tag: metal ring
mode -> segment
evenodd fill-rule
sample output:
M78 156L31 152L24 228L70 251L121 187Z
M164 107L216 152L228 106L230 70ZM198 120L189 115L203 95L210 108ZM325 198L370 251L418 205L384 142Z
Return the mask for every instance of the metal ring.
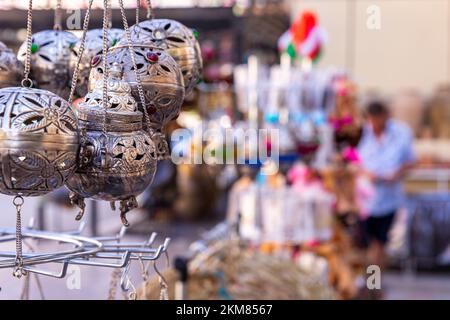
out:
M24 200L22 196L15 196L13 200L13 204L16 206L22 206L24 204Z
M31 79L27 78L24 78L21 82L22 87L27 88L31 88L33 87L33 83Z

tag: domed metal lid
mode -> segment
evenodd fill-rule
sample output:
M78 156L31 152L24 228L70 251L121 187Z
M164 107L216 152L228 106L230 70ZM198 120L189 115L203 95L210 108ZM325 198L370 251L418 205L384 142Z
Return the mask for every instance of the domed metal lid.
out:
M75 115L67 102L58 96L50 92L45 90L15 87L0 89L0 108L2 115L0 118L0 147L7 148L18 148L26 146L41 148L43 144L60 144L73 148L69 145L78 144L78 123Z
M131 88L129 84L122 79L122 68L118 63L114 63L109 70L108 89L108 103L105 111L103 104L103 78L96 81L94 90L87 94L84 101L77 106L78 117L80 121L80 125L86 127L91 130L103 130L104 126L107 130L122 131L132 131L142 129L142 120L143 116L142 112L138 111L138 107L136 102L131 93Z

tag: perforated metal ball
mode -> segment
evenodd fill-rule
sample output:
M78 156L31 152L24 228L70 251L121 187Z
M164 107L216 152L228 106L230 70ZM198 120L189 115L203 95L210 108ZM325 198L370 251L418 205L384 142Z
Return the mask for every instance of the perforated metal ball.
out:
M131 94L131 88L129 84L121 79L121 70L116 63L111 70L111 77L108 81L108 102L106 114L103 104L102 97L103 80L98 80L95 87L77 107L77 113L80 120L81 136L81 150L76 172L66 183L67 187L72 191L71 198L82 210L77 218L81 218L84 211L84 198L90 198L114 202L119 200L122 221L126 226L128 223L125 216L127 212L137 206L136 196L145 190L152 182L156 169L156 149L151 137L142 127L142 113L137 109L137 105Z
M200 47L197 37L197 32L189 28L177 21L169 19L153 19L140 22L140 23L131 27L130 29L132 41L135 45L137 43L154 46L164 49L173 57L178 64L183 74L186 96L194 89L201 77L203 65ZM122 45L126 44L126 39L122 39L119 43Z
M85 47L80 63L78 80L76 90L76 94L81 97L83 97L87 94L88 90L89 72L90 74L92 59L96 56L102 54L103 44L103 29L93 29L86 32ZM113 28L108 30L109 47L115 46L119 40L123 37L123 30L121 29ZM80 38L72 50L74 54L71 56L70 69L72 75L74 71L80 54L81 40Z
M72 50L77 43L78 39L75 35L67 31L47 30L36 33L32 36L31 61L31 78L36 81L37 85L40 89L48 90L61 96L67 98L70 91L70 83L71 79L70 66L71 56L74 54ZM25 41L20 48L18 54L18 59L23 63L26 58L27 44Z
M76 167L77 152L79 147L78 126L77 118L67 102L58 96L48 91L44 90L14 87L0 89L0 192L9 195L37 196L45 194L62 186L67 178L73 173Z
M161 130L168 122L178 117L184 98L184 93L183 80L180 69L172 57L163 50L157 48L139 45L133 45L132 49L136 58L137 72L140 78L144 92L145 98L146 108L149 115L151 128L157 131ZM111 48L108 54L108 65L111 66L116 63L120 64L123 68L123 77L131 86L133 95L136 101L140 104L136 78L129 49L127 46L116 45L118 46ZM103 77L103 64L99 55L95 66L92 68L90 76L90 87L92 88L97 81Z
M12 50L7 47L4 43L0 42L0 88L13 87L19 85L22 77L23 77L23 67Z

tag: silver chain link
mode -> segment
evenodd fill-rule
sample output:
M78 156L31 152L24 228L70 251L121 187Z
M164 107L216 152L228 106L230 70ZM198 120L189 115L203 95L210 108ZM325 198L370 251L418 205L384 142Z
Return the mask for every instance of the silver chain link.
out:
M14 196L13 203L16 208L16 239L15 237L16 245L16 251L15 266L13 272L13 276L19 278L27 274L26 270L24 270L23 265L23 260L22 237L21 213L21 211L24 200L22 196Z
M29 0L29 2L27 14L27 34L26 36L27 48L25 60L24 71L24 77L21 83L22 87L32 87L33 84L30 78L29 78L31 66L31 60L32 38L32 12L33 4L32 0Z
M108 47L109 12L109 0L104 0L103 28L103 50L102 54L103 60L103 99L104 115L104 119L102 129L105 139L106 137L106 132L107 132L106 128L108 104L108 86L109 74L107 61ZM106 143L106 141L103 142Z
M61 0L57 0L55 9L54 14L54 25L53 29L56 30L62 30L62 13Z
M111 29L113 25L112 20L113 22L112 8L113 7L109 6L108 11L108 29Z
M123 0L118 0L120 8L124 28L127 41L127 44L132 62L134 73L136 78L137 86L140 102L141 102L148 131L151 131L150 126L150 118L146 106L145 100L145 96L140 76L138 72L135 54L133 50L130 31L129 27L125 13L124 5L123 4Z
M141 6L140 0L136 0L136 19L135 24L138 24L140 20L140 4Z
M78 53L78 58L75 69L73 75L71 84L71 88L69 98L68 100L69 104L72 104L75 91L78 80L81 61L85 50L86 36L88 28L90 18L90 14L93 1L94 0L89 0L88 8L87 9L84 20L83 25L83 32Z

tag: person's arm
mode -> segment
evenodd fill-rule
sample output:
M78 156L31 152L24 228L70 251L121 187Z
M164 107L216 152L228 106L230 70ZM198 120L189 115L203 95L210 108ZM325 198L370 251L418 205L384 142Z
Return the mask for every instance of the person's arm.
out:
M402 148L399 149L400 152L402 152L401 159L401 163L400 167L396 170L389 176L387 180L394 182L403 179L408 171L414 167L416 162L416 155L414 151L413 144L413 137L412 132L408 129L405 135L405 140Z

